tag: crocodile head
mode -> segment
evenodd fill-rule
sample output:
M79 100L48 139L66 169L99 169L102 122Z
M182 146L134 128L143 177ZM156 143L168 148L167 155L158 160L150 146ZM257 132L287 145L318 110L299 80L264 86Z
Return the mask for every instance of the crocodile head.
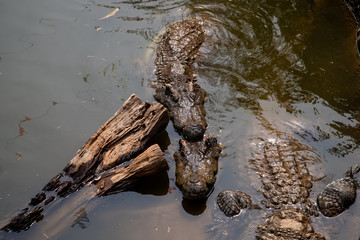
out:
M204 135L207 125L205 117L206 115L204 104L206 97L206 92L198 84L188 80L186 75L177 75L176 73L172 73L165 78L174 80L172 81L158 86L155 91L154 97L169 109L170 117L173 121L174 127L185 139L192 141L202 139ZM166 71L162 75L163 78Z
M192 200L197 200L206 198L211 192L216 179L216 174L218 170L218 158L222 148L218 144L216 138L211 137L199 142L189 142L183 139L180 140L180 150L173 155L176 162L176 168L175 172L176 176L176 183L183 193L184 198Z

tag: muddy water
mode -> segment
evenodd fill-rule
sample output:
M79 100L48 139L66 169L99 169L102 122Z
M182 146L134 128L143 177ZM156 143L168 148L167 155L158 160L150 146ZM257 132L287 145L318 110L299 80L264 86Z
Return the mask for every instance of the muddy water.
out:
M322 179L314 183L310 198L314 200L327 183L342 176L349 166L359 163L359 126L358 63L354 43L355 30L340 2L327 0L303 1L123 1L116 2L71 0L53 2L35 0L30 2L24 1L1 1L0 6L0 17L2 24L0 39L0 96L1 100L0 149L0 217L3 222L25 206L31 197L38 192L49 179L59 172L100 125L108 119L133 92L143 99L153 101L151 83L153 79L154 41L167 24L191 16L196 16L203 21L207 36L197 68L198 82L208 93L206 108L209 127L208 134L216 136L225 148L219 162L220 169L214 191L206 202L195 204L184 201L174 182L174 166L172 155L177 149L178 136L170 124L157 140L165 151L171 167L168 173L149 179L139 189L107 197L79 203L89 192L85 189L49 210L52 217L36 224L28 231L18 234L7 234L4 238L23 239L140 239L210 239L222 237L230 239L254 239L254 231L264 215L264 211L247 211L232 221L223 217L215 206L215 199L218 192L225 189L237 189L247 192L256 202L264 199L257 190L261 185L249 162L251 140L258 136L266 138L270 131L264 124L264 118L274 129L287 133L315 149L322 161L308 163L311 174ZM322 217L313 219L313 227L329 239L356 239L360 236L359 227L360 206L357 201L348 211L333 220ZM70 210L75 205L80 207L72 210L73 216L61 218L62 207L67 205Z

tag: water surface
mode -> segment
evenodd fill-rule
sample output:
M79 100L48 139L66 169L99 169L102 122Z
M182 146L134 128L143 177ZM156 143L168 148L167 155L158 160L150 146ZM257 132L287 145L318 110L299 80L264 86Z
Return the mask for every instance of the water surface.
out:
M15 214L56 174L61 170L87 140L121 105L133 92L144 100L154 101L150 84L154 79L154 50L158 36L167 24L192 16L202 19L208 37L201 51L201 60L197 63L199 85L208 92L206 108L209 127L208 134L216 136L224 147L219 163L220 169L214 191L205 203L194 204L184 201L174 182L173 152L177 150L179 137L170 125L158 140L165 151L170 167L168 174L151 179L139 189L85 202L80 209L74 209L73 223L54 218L46 219L32 226L29 231L5 236L16 239L77 239L81 238L98 239L184 239L188 238L205 239L217 238L219 233L231 239L253 239L256 226L261 222L262 212L247 212L231 221L222 217L215 205L216 194L225 189L239 189L251 195L256 202L264 199L257 190L260 184L248 161L252 138L269 134L260 119L265 119L276 129L287 133L315 149L322 161L309 165L312 174L323 179L315 183L310 197L313 201L327 183L343 176L348 167L359 162L358 63L354 43L355 29L340 2L327 0L307 1L120 1L116 2L75 0L53 1L34 0L30 1L0 1L0 18L2 25L0 40L0 96L1 100L0 173L0 217L2 222ZM357 201L348 211L335 219L315 218L312 226L330 239L356 239L360 234L356 227L359 223L359 206ZM88 192L84 189L61 203L70 208ZM54 224L62 230L53 236ZM115 15L99 20L118 8ZM61 212L61 206L54 206L53 212Z

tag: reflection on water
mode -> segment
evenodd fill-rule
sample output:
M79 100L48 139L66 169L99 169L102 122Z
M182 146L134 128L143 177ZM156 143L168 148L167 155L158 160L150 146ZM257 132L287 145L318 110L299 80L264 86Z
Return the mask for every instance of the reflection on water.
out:
M326 178L314 184L310 197L312 201L327 183L342 176L348 167L358 163L359 126L358 63L354 43L355 30L345 19L345 10L338 1L323 0L305 1L242 0L236 1L178 1L83 1L47 2L36 0L21 6L15 1L2 2L0 9L0 19L5 22L0 39L0 86L1 110L5 113L1 121L0 151L1 179L0 193L0 215L11 215L11 210L21 208L35 193L69 161L76 151L108 117L112 115L132 92L147 100L153 100L149 83L154 77L152 52L154 48L153 41L166 25L191 15L203 19L208 37L202 49L197 68L198 82L208 93L206 108L209 132L216 135L224 147L223 154L219 161L219 171L214 191L205 203L196 205L184 202L178 189L174 189L174 166L172 155L178 148L179 137L171 126L155 141L160 142L170 165L168 176L158 176L137 190L99 199L100 204L90 210L86 205L76 216L87 216L92 222L83 221L86 227L82 232L76 227L62 231L61 238L74 239L89 237L93 239L115 239L120 235L125 239L143 238L152 239L179 239L190 238L205 239L214 235L205 232L205 227L215 221L220 223L221 232L231 239L253 239L255 227L261 220L262 212L247 212L239 217L236 224L227 224L225 219L216 220L217 209L214 203L217 193L225 189L237 189L247 192L257 203L264 199L257 190L260 186L257 175L249 165L251 139L267 136L270 124L273 129L284 132L316 150L322 161L309 166L312 175ZM355 229L349 230L360 211L356 204L335 220L321 217L314 219L315 229L332 239L348 239L359 234ZM45 237L35 229L12 238L34 236ZM55 100L58 104L49 111L49 103ZM98 20L118 9L113 16ZM24 116L31 118L25 125ZM16 141L8 141L20 134ZM333 231L324 226L334 226ZM141 195L150 192L155 195Z
M295 6L305 8L300 12L289 5L279 9L274 3L268 5L260 4L254 0L248 3L237 4L240 6L230 5L228 9L237 9L230 14L216 15L217 21L221 23L210 27L217 27L214 41L215 45L207 59L203 67L209 75L204 76L210 79L212 83L226 85L230 87L232 95L228 96L230 103L236 106L248 108L254 111L261 111L258 101L274 98L285 106L304 98L304 93L298 83L302 76L297 73L306 71L306 67L301 55L304 48L304 38L307 33L306 24L297 22L310 13L306 10L311 6ZM299 30L295 33L285 31L290 27ZM281 29L279 23L286 26ZM287 23L282 23L285 17Z
M169 193L169 180L168 176L166 172L162 172L162 173L150 177L146 177L140 181L137 185L127 190L128 191L134 191L143 195L150 194L157 196L161 196L165 195Z
M86 209L83 207L82 207L74 214L76 218L71 226L72 227L79 225L80 228L83 229L87 228L87 224L88 225L90 221L87 215Z
M201 214L205 211L206 207L206 202L207 200L191 201L183 198L182 202L182 206L186 212L192 215L196 216Z

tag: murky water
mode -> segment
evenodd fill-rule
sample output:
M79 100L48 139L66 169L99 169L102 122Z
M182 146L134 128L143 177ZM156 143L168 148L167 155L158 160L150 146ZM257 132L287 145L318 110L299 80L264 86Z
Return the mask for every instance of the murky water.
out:
M208 37L202 49L201 60L198 64L198 82L208 93L206 108L209 127L208 134L215 135L225 148L219 162L220 169L214 191L205 203L195 205L184 201L174 182L174 167L172 153L177 150L179 137L170 125L158 140L164 148L171 167L167 176L162 175L152 179L135 191L127 192L82 203L79 208L73 210L73 221L64 220L57 214L36 224L28 231L17 234L6 234L5 238L22 239L45 239L49 237L60 239L210 239L219 237L219 232L231 239L253 239L256 226L261 222L263 212L248 211L234 220L224 219L215 207L215 200L218 192L225 189L237 189L247 192L256 202L264 199L257 189L260 185L248 161L253 136L265 136L269 132L264 126L264 118L275 129L288 133L316 150L322 161L308 165L312 174L323 179L315 183L310 198L314 199L327 183L342 176L348 167L359 163L359 126L358 63L354 43L355 31L339 1L321 0L309 1L245 1L122 1L116 2L75 0L53 1L34 0L30 1L0 1L0 19L2 23L0 41L0 106L2 114L0 120L0 221L4 221L16 213L56 174L60 171L101 124L113 114L131 94L135 93L143 99L153 101L150 83L153 79L154 41L165 25L193 15L203 19ZM313 219L315 230L331 239L356 239L360 236L359 227L360 204L358 200L348 211L333 220L320 217ZM88 194L85 189L61 203L70 208ZM49 211L63 212L60 204ZM101 19L118 8L116 15Z

